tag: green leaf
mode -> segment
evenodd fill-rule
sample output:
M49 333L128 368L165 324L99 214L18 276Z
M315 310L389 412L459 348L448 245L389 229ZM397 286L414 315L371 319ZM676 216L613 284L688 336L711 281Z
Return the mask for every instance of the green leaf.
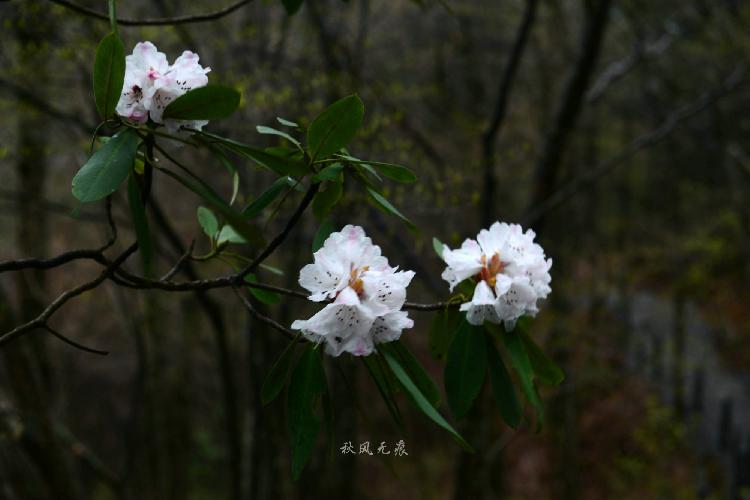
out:
M323 220L320 226L316 232L312 244L312 252L314 253L323 247L325 241L331 233L335 231L336 227L334 221L330 218Z
M462 447L469 451L473 451L471 447L460 435L442 416L421 392L412 380L396 358L387 351L383 351L382 354L388 365L407 393L411 396L412 400L421 411L429 418L452 435Z
M526 332L520 329L519 333L535 374L539 381L545 384L556 386L563 382L565 377L563 371L549 358L545 354L537 344L530 338Z
M434 315L428 334L428 346L432 355L439 360L443 360L446 358L460 320L461 316L456 309L443 309Z
M312 178L313 182L331 181L337 179L344 167L344 165L340 163L334 163L325 167Z
M337 155L351 162L362 165L375 166L382 175L398 182L405 183L411 183L416 182L417 178L413 171L407 167L397 164L381 162L367 161L361 160L348 155Z
M114 136L90 157L74 177L72 183L72 193L80 202L90 202L99 200L113 193L127 177L133 165L140 138L133 129L125 129Z
M209 186L199 179L194 177L183 177L165 168L162 168L157 171L167 174L198 195L214 209L218 211L234 229L248 241L255 246L260 247L264 246L265 242L262 234L257 228L247 222L244 217L230 206Z
M242 236L230 225L224 225L221 230L217 238L217 244L221 244L225 242L231 243L242 244L247 243L247 240Z
M544 408L533 382L534 374L532 366L520 336L517 332L505 332L500 334L511 358L511 363L515 371L518 373L522 389L526 397L536 410L539 423L538 428L544 418Z
M408 225L413 228L415 227L413 223L406 217L396 208L384 197L374 189L370 187L367 187L367 191L377 206L378 206L388 213L396 216L406 223Z
M279 303L281 300L281 295L275 292L251 286L248 286L249 291L256 299L265 304L271 305ZM245 281L249 283L257 283L257 279L254 273L248 273L245 277Z
M443 259L444 244L438 239L434 236L432 240L433 248L438 256L442 259Z
M519 402L517 398L513 382L494 343L493 339L490 335L486 335L488 373L496 403L504 420L510 427L515 428L519 425L522 416Z
M380 350L386 349L398 360L400 364L420 391L430 403L437 408L440 403L441 397L439 389L416 358L399 340L379 345Z
M359 175L362 181L368 186L373 187L377 184L369 177L374 177L378 182L382 182L382 179L375 169L370 165L363 163L355 163L353 165L356 171Z
M261 149L230 139L226 138L204 131L197 132L200 136L212 139L226 148L234 152L252 160L259 165L272 171L282 176L286 176L301 177L311 172L306 164L299 158L299 153L291 149L288 154L281 154L277 152L278 148L271 148Z
M335 206L340 200L343 194L343 181L341 178L334 181L328 181L326 189L316 194L312 204L312 210L314 215L317 219L321 220L327 217Z
M229 205L233 204L237 196L239 189L239 176L237 168L227 156L224 151L215 145L201 139L201 141L219 160L232 177L232 192Z
M301 145L299 141L287 133L267 126L257 125L256 129L259 133L267 135L274 135L279 136L289 141L294 144L301 149Z
M312 160L326 158L344 147L352 140L362 123L364 114L364 106L360 98L356 95L352 95L339 100L332 104L313 120L307 132L307 141L308 153Z
M214 120L228 117L238 108L241 96L234 88L213 84L195 88L178 97L165 108L163 114L163 119L198 120Z
M299 333L292 340L279 357L274 364L264 380L261 390L261 400L263 405L267 405L276 398L283 388L286 382L291 364L296 345L300 337Z
M404 166L394 164L375 162L369 162L379 170L382 175L398 182L403 183L413 183L417 181L417 177L412 170Z
M361 357L367 369L387 407L391 416L399 427L403 429L403 420L396 401L393 397L396 391L394 386L390 379L390 372L386 371L380 362L382 358L380 355L374 355Z
M291 437L292 453L292 473L294 480L298 479L313 450L320 426L320 422L315 414L314 406L319 396L327 391L326 378L319 352L310 343L304 351L292 373L287 397L288 413L288 424Z
M217 219L212 211L206 207L200 206L197 210L197 215L198 221L205 234L212 240L216 238L219 228L219 224Z
M128 199L132 218L134 224L139 251L142 258L144 273L146 277L153 277L153 263L154 247L140 190L135 176L132 173L129 178L128 187Z
M295 128L299 128L298 124L292 121L285 119L281 117L277 117L276 120L281 124L285 126Z
M261 213L263 209L273 202L284 189L292 187L296 184L295 180L287 176L283 176L273 182L270 187L266 189L263 193L254 200L243 210L243 214L247 217L253 217Z
M294 14L298 11L302 4L304 0L281 0L287 12L290 16Z
M259 267L279 276L284 276L285 273L280 269L276 267L269 265L265 263L260 263Z
M464 318L459 324L449 350L444 375L447 400L455 418L462 418L468 413L480 391L484 381L487 366L486 361L484 332L481 328L470 324Z
M114 115L116 106L123 91L125 71L125 55L123 43L116 33L110 33L101 40L96 51L93 73L93 82L94 96L97 109L102 119L106 120Z

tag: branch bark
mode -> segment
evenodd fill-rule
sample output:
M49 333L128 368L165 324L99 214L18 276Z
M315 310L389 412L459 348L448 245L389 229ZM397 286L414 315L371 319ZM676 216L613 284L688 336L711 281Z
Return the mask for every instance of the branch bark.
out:
M552 125L546 134L543 146L535 167L531 201L529 206L533 207L549 197L556 187L560 167L571 133L574 129L582 108L586 91L598 58L606 29L611 0L591 0L586 2L587 8L586 21L579 49L578 59L567 80L561 100L553 119ZM535 224L535 228L538 233L542 230L544 220L540 217Z
M205 14L172 17L139 19L123 18L117 18L118 25L125 26L156 26L173 25L206 22L216 20L232 13L254 0L240 0L221 9ZM99 12L84 6L82 6L68 0L48 0L51 2L57 4L80 14L100 20L109 22L109 18L108 14Z
M517 31L515 39L499 85L496 101L492 116L487 128L482 135L482 167L483 175L481 213L483 226L488 226L495 220L493 209L495 200L496 182L494 167L495 143L506 114L508 101L521 59L534 21L538 0L527 0L522 19Z

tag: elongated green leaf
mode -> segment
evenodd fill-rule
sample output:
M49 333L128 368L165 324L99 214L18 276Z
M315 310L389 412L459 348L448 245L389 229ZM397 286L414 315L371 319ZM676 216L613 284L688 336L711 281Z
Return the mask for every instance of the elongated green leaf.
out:
M259 133L267 135L274 135L279 136L285 139L294 144L298 147L302 147L301 146L300 142L289 134L285 132L266 126L259 125L255 127Z
M340 163L334 163L329 165L324 168L313 177L314 182L328 181L337 179L344 167L344 165Z
M463 418L468 412L482 387L486 372L486 348L483 330L479 327L469 324L466 320L462 320L459 324L449 350L444 375L447 400L455 418Z
M380 358L377 354L372 356L366 356L361 358L384 401L391 416L399 427L403 429L403 421L396 401L393 396L395 392L393 387L389 380L389 373L384 371L384 367L379 362Z
M239 188L239 175L237 168L227 156L225 152L215 145L201 139L204 144L219 160L232 177L232 192L229 204L232 206L238 194Z
M300 337L298 334L284 350L273 366L264 380L261 390L261 400L263 405L267 405L276 398L283 388L286 382L291 364L296 345Z
M178 97L165 108L163 114L163 119L200 120L214 120L228 117L238 108L241 96L234 88L213 84L195 88Z
M286 274L282 270L276 267L263 263L261 263L259 267L279 276L283 276Z
M367 190L369 194L373 200L376 204L378 206L388 213L396 216L402 220L408 225L413 228L414 224L395 207L384 197L374 189L368 186Z
M351 95L333 103L314 119L308 130L307 137L308 155L314 160L328 157L347 145L355 135L362 123L364 112L364 106L360 98L356 95Z
M261 195L250 203L243 211L243 215L249 218L260 214L264 208L265 208L276 199L281 192L295 185L296 181L290 177L284 176L273 182L270 187L265 190Z
M111 33L104 37L97 47L93 71L93 82L94 96L97 109L102 119L106 120L114 115L116 106L122 93L125 73L125 56L123 44L117 34Z
M319 396L327 391L326 379L319 352L308 345L299 360L292 373L287 397L288 413L288 424L291 437L292 453L292 473L294 480L298 479L313 450L320 426L320 422L315 414L314 405Z
M100 200L113 193L127 177L134 163L136 153L140 140L136 132L132 129L125 129L114 136L96 152L92 155L75 176L72 182L72 193L80 202L90 202Z
M500 333L500 335L504 342L511 360L513 367L520 379L523 392L528 400L536 410L539 423L538 428L544 418L544 408L533 382L534 374L532 366L524 346L521 338L516 331Z
M162 172L173 178L198 195L212 207L220 213L233 228L249 242L255 246L259 247L264 246L265 242L261 232L255 227L247 222L245 218L231 207L209 186L197 178L191 177L183 177L165 168L161 168L158 172Z
M367 161L358 159L348 155L337 155L351 162L363 165L374 166L383 176L402 183L411 183L416 182L417 178L413 171L407 167L397 164L382 162Z
M496 403L504 420L510 427L515 428L519 425L521 418L521 408L517 398L513 382L499 354L492 338L490 335L485 335L487 346L487 360L489 377Z
M285 119L281 117L277 117L276 120L281 124L285 126L294 128L298 128L299 126L298 124L292 121Z
M436 359L441 360L446 358L460 320L461 316L456 309L443 309L434 315L428 334L428 345L431 353Z
M278 148L271 148L261 149L230 139L219 136L202 130L199 135L203 137L209 138L231 151L250 159L259 165L272 171L282 176L301 177L311 172L306 164L299 158L299 154L293 150L288 151L287 154L281 154Z
M153 277L153 263L154 247L150 231L145 209L138 184L133 174L129 176L128 189L128 199L132 218L134 224L139 251L142 259L144 274L148 277Z
M418 408L428 417L441 427L450 433L462 447L469 451L473 451L471 447L460 435L442 416L421 392L395 357L387 352L382 352L383 356L396 378L397 378Z
M331 233L335 231L336 227L332 219L328 218L323 221L317 231L314 237L312 245L312 252L314 253L324 246L325 241Z
M441 397L439 389L413 354L399 340L379 345L380 350L386 349L395 357L397 358L403 368L420 391L430 403L435 407L439 407Z
M519 330L519 334L523 342L524 347L531 363L534 373L540 382L550 385L556 386L563 382L565 377L563 372L541 349L523 330Z
M352 164L359 175L360 180L366 185L370 187L376 188L377 184L375 181L382 182L382 179L376 170L371 166L367 164L361 163Z
M219 228L218 220L212 211L206 207L200 206L197 210L197 217L200 225L206 235L212 240L216 238Z
M265 304L271 305L279 303L281 300L281 295L275 292L251 286L248 286L249 291L256 299ZM248 273L245 277L245 281L249 283L256 283L257 281L256 275L252 273Z
M343 181L340 177L339 179L327 182L326 190L320 191L316 194L312 204L312 210L315 217L321 220L327 217L335 206L340 200L343 194Z

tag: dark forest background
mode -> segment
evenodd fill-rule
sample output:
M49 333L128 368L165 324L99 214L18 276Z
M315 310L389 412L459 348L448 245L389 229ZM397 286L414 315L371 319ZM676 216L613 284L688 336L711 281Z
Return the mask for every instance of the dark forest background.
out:
M358 93L366 105L365 123L351 148L358 156L406 164L420 176L419 185L387 187L388 197L422 229L419 235L369 205L360 191L348 186L335 220L362 225L395 264L418 272L408 298L425 301L444 300L448 293L431 242L433 235L453 246L498 219L533 227L553 264L553 291L530 331L567 373L563 386L542 392L548 413L542 430L505 428L486 388L476 409L458 428L478 449L469 455L417 412L406 411L406 433L394 426L362 364L346 355L327 367L337 413L332 451L322 438L302 479L292 482L283 401L262 408L259 393L263 378L288 341L250 318L230 290L185 294L121 289L111 283L73 301L55 319L55 325L76 340L111 351L106 358L77 351L40 331L0 347L0 499L72 498L117 499L413 498L636 499L750 498L750 138L748 71L750 4L743 0L514 0L482 1L306 0L298 13L289 17L280 2L255 0L214 21L161 26L119 26L128 53L138 40L152 40L171 60L187 48L199 53L211 80L243 90L242 109L231 119L210 123L207 130L263 147L276 142L254 130L279 116L304 121L344 94ZM102 204L76 206L69 181L83 162L98 118L90 90L95 46L109 29L107 21L84 15L54 1L12 1L0 3L0 260L50 256L74 248L94 248L107 239L107 227ZM3 332L32 317L58 293L97 273L97 264L82 262L51 270L0 274L0 325ZM195 213L200 200L171 184L158 183L150 207L160 273L165 273L193 239L205 247ZM268 262L286 271L285 276L263 275L270 282L296 289L297 270L311 259L309 244L319 224L309 214ZM222 7L210 1L134 0L119 3L120 17L142 20L212 12ZM417 325L401 337L440 381L442 364L431 357L426 336L433 313L411 312ZM174 152L225 195L231 192L231 179L214 158L178 149ZM342 456L337 449L345 442L393 443L404 438L409 456ZM257 195L274 179L241 160L241 201ZM286 300L263 310L285 325L314 311L307 304ZM227 271L220 263L195 263L185 268L185 278L217 276ZM113 199L114 216L123 234L133 234L123 193ZM277 232L294 206L286 203L266 224ZM80 0L79 4L105 14L107 3Z

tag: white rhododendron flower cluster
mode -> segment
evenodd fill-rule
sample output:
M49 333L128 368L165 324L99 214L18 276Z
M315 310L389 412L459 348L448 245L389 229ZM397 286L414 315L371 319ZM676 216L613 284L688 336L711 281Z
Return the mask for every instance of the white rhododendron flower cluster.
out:
M535 316L538 311L537 300L546 298L550 291L551 278L549 273L552 263L552 259L546 259L542 247L534 242L535 234L531 229L524 232L520 225L495 222L488 230L482 229L476 239L466 239L460 249L452 250L445 245L442 256L448 266L441 276L450 284L451 290L463 280L474 277L477 282L471 301L461 305L460 310L466 312L467 322L479 326L486 320L493 323L503 322L508 331L513 328L517 319L524 315Z
M316 302L332 301L310 319L293 321L292 328L300 331L308 339L317 343L324 342L327 353L335 357L346 351L357 356L366 356L374 352L374 344L393 341L399 338L403 329L413 327L413 321L401 309L406 299L406 289L415 274L411 271L400 271L390 266L386 257L382 256L380 247L373 244L360 226L347 225L339 232L332 233L326 240L322 248L314 253L314 263L307 265L300 271L299 284L311 292L309 299Z
M154 44L147 41L136 44L132 54L126 57L126 68L123 91L116 107L117 114L127 119L144 124L149 118L154 122L163 125L172 132L183 126L200 130L208 122L168 119L162 120L163 112L167 105L176 98L194 88L205 86L208 82L207 74L211 68L203 68L199 63L199 55L186 50L170 66L165 54L158 51Z

